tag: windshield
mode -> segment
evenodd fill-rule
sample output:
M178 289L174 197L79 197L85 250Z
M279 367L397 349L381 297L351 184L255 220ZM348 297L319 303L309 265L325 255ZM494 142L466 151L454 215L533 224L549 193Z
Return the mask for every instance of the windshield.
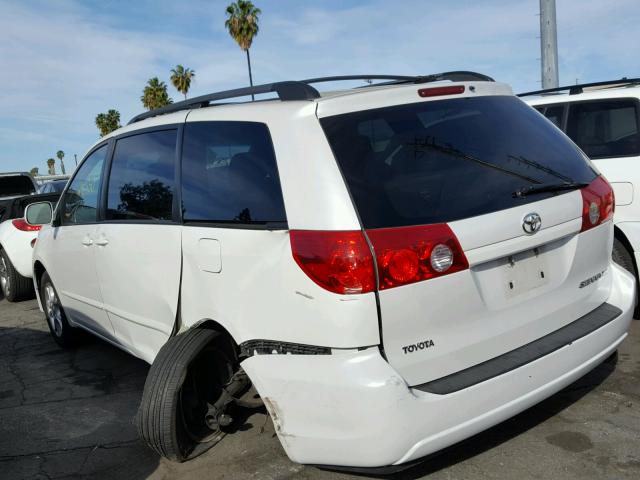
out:
M33 183L29 177L25 175L13 175L11 176L0 176L0 197L7 197L23 195L27 195L36 191Z
M536 195L517 196L513 193L534 185L592 182L596 175L581 153L569 139L531 108L515 97L507 96L481 97L425 102L364 111L323 118L321 122L352 195L365 229L446 222L488 213L543 199L566 191L542 191Z

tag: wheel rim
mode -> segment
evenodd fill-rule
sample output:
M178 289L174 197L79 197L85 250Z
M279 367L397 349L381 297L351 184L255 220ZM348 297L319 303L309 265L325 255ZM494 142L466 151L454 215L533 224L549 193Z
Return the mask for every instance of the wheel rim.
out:
M5 297L9 296L11 289L10 280L9 278L7 265L4 256L0 254L0 286Z
M60 303L53 287L50 283L47 283L44 288L45 312L52 331L56 336L61 337L63 328L62 317L62 313Z
M210 442L223 433L219 428L212 429L205 423L205 415L209 404L214 404L221 394L223 386L228 383L233 375L232 361L221 351L220 347L210 346L202 351L191 365L190 369L180 390L179 403L179 419L188 437L197 443L205 443Z

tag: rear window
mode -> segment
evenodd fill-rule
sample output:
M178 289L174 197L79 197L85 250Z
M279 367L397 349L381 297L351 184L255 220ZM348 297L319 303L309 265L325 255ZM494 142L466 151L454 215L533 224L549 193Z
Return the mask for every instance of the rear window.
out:
M635 99L620 99L603 101L577 103L570 106L567 128L567 133L582 149L591 159L640 155L640 137L638 103Z
M365 228L377 228L447 222L501 210L550 197L557 193L543 193L515 198L514 192L531 185L571 182L591 182L596 175L579 150L559 131L516 97L496 96L434 101L364 111L323 118L321 122L349 188Z
M25 175L15 175L13 176L0 176L0 197L7 197L12 196L27 195L36 191L33 183L30 178Z

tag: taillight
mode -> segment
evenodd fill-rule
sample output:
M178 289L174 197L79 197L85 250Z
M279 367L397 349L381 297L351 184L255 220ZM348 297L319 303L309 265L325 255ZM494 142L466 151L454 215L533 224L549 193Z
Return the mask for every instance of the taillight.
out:
M375 251L379 278L379 288L384 289L425 280L457 272L468 268L468 261L455 235L447 224L434 224L430 225L368 230L367 234Z
M17 218L19 219L14 219L13 218L12 223L16 229L23 231L38 231L41 229L41 225L32 225L28 223L23 219L21 218Z
M305 273L320 286L330 291L341 294L351 294L371 292L375 289L375 276L373 260L369 247L361 231L320 231L292 230L289 235L294 259Z
M375 251L380 290L417 282L457 272L468 268L468 262L456 237L447 224L430 225L367 230L367 234ZM316 283L327 290L341 294L353 294L370 292L376 289L376 281L373 258L362 231L315 231L291 230L290 237L293 257L303 271Z
M450 86L434 87L419 89L418 93L420 97L427 97L442 96L447 95L460 94L464 93L465 89L465 85L457 85L455 86Z
M613 216L615 204L614 194L612 188L609 184L602 176L598 176L586 187L581 190L583 202L582 215L582 225L581 232L588 230L609 220Z

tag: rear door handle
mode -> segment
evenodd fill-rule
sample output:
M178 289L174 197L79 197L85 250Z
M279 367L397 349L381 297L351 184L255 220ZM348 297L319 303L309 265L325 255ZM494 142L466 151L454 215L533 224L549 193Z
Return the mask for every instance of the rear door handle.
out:
M93 244L93 240L88 236L86 236L81 240L82 245L86 246L90 246Z
M102 238L100 239L95 241L95 244L99 246L105 246L109 244L109 242L106 238Z

